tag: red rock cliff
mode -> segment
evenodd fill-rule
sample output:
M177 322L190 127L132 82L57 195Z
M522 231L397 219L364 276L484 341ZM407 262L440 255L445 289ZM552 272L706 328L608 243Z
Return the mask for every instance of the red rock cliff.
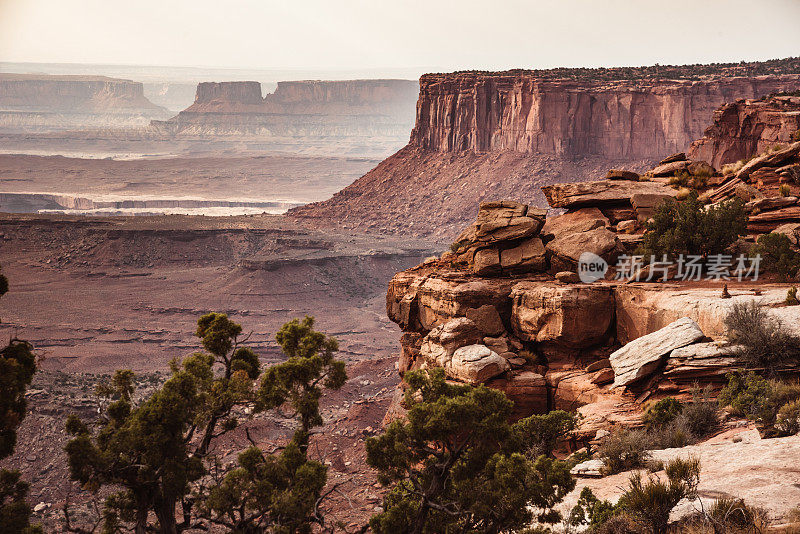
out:
M739 100L725 105L715 111L713 123L705 132L703 137L692 143L688 155L693 159L699 159L707 161L718 168L725 164L748 158L778 144L784 144L799 140L796 133L800 127L800 96L790 96L786 95L758 100Z
M671 153L682 151L710 125L714 110L725 102L745 98L757 98L773 92L800 89L800 60L779 60L780 68L766 64L708 65L606 69L557 69L550 71L513 71L498 73L459 73L426 75L421 78L415 125L408 145L329 200L293 209L289 213L327 226L334 220L346 228L454 238L460 227L473 218L478 201L508 199L543 207L545 203L539 187L558 182L580 181L603 176L609 167L644 169Z
M540 79L531 74L488 74L467 73L426 75L421 78L416 121L410 143L422 148L443 152L465 151L481 152L512 150L521 152L573 156L599 155L614 158L656 158L685 149L690 142L700 137L720 104L740 98L755 98L771 93L800 87L800 77L794 75L722 78L690 81L601 81Z

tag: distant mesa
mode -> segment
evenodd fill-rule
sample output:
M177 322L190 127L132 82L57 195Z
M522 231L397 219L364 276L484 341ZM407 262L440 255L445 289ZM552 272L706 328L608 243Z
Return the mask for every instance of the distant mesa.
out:
M702 137L718 106L741 99L756 99L772 93L800 90L800 58L763 62L729 64L600 69L559 69L532 71L481 72L477 71L425 75L421 77L415 124L408 145L329 200L290 210L291 215L326 224L332 220L349 229L451 238L475 215L475 206L481 201L507 199L542 207L546 205L539 187L560 182L573 182L604 176L610 167L642 171L671 153L684 151L693 140Z
M299 139L311 144L322 142L332 146L338 144L337 150L345 154L353 146L356 153L366 150L374 153L376 148L385 154L398 149L408 140L408 135L414 124L414 112L418 91L418 82L409 80L349 80L345 81L283 81L278 83L275 92L262 97L261 83L252 81L222 82L205 82L198 85L194 103L174 117L166 121L152 121L151 126L161 133L186 137L251 135L267 138Z
M167 117L167 110L154 104L145 97L142 84L134 81L100 76L35 75L25 74L0 73L0 125L5 130L28 131L38 129L53 129L86 126L145 126L151 119Z

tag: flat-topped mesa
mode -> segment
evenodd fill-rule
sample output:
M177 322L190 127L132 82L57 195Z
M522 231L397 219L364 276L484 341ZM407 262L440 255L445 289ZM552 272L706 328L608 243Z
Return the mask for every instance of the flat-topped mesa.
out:
M739 98L755 98L771 93L800 87L800 76L761 76L750 78L718 77L696 80L625 80L609 81L540 79L535 74L523 73L465 73L424 75L421 79L416 124L411 136L411 145L439 152L473 151L477 153L507 150L530 153L576 156L598 155L613 158L657 158L662 154L683 150L691 142L701 136L715 109L724 102Z
M772 92L800 90L800 60L790 59L764 63L606 69L558 69L537 71L469 72L424 75L420 80L415 123L408 145L329 200L300 207L289 212L312 224L329 225L332 221L344 227L372 231L454 238L472 218L477 203L492 199L506 199L541 207L546 205L539 188L550 184L602 176L610 166L642 171L667 154L684 151L691 141L701 137L718 105L743 98L759 98Z
M713 123L704 133L703 137L693 142L687 153L692 158L708 161L717 168L759 154L776 145L789 143L800 140L796 133L800 128L800 92L794 95L774 96L757 100L739 100L724 105L714 112Z

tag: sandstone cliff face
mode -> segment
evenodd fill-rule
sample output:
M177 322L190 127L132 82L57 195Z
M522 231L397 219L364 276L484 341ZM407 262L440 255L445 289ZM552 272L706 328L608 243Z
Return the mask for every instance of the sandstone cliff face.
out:
M716 167L750 157L773 146L798 140L793 137L800 127L800 96L783 96L758 100L740 100L724 105L714 112L713 123L705 132L703 137L693 142L688 152L692 158L706 160Z
M682 150L693 140L701 136L715 109L721 104L736 98L752 98L775 92L800 87L800 76L713 79L700 81L621 82L559 81L540 80L524 74L514 75L456 74L452 75L426 75L421 78L416 124L410 143L423 148L444 152L468 150L478 152L505 150L573 156L599 155L611 158L656 158Z
M567 80L558 78L558 71L534 73L525 72L432 74L421 77L415 124L409 145L330 200L292 210L295 215L327 225L332 219L347 227L451 238L474 216L474 207L480 200L511 199L527 204L545 206L539 187L551 183L581 180L602 176L609 167L622 166L634 170L644 169L668 154L684 150L691 141L700 137L717 107L726 102L800 88L800 74L786 74L743 77L723 74L705 76L694 80L622 79L597 81L593 79Z
M128 80L90 76L67 76L0 74L0 128L11 130L23 130L27 128L70 127L88 125L96 126L119 125L145 125L152 119L165 117L167 113L165 109L155 105L144 96L142 84Z

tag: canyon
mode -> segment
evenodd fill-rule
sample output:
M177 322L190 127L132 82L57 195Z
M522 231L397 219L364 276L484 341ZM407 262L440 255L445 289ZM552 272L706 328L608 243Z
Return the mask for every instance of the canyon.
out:
M606 169L617 166L642 171L667 154L685 150L692 141L702 136L719 105L736 100L759 98L768 94L800 89L800 65L790 62L790 72L739 77L735 70L722 68L702 76L668 79L606 69L606 76L583 74L575 79L561 79L567 72L547 71L470 72L426 75L421 78L415 125L408 145L329 200L291 210L290 214L310 222L336 220L347 228L452 238L475 215L474 206L482 200L507 199L543 207L546 203L539 190L541 186L602 176Z

